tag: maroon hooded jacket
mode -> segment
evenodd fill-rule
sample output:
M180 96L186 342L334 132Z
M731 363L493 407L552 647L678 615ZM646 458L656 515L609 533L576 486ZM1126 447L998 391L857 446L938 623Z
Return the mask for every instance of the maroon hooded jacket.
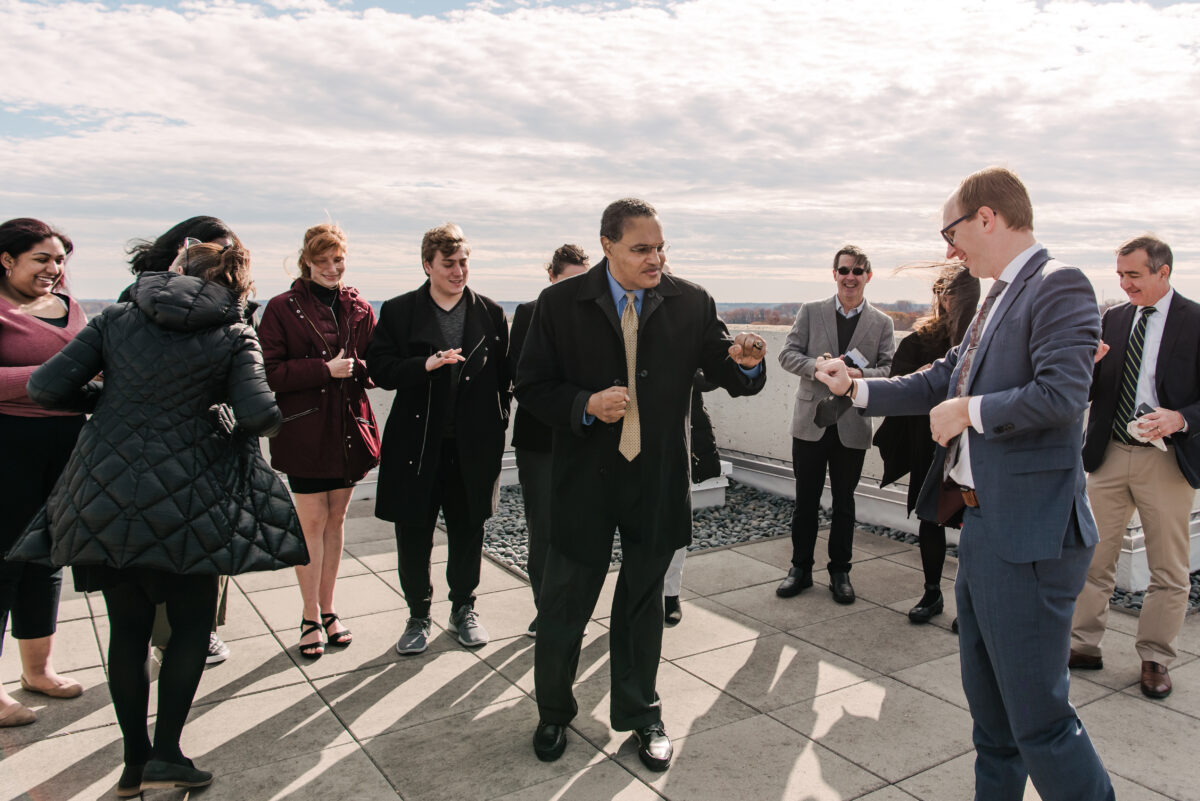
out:
M274 392L284 420L280 433L270 440L271 466L290 475L308 478L340 478L357 482L379 461L380 437L366 391L371 385L363 358L375 326L374 311L353 287L342 287L337 296L338 313L336 321L330 310L312 294L308 280L296 279L290 290L269 300L258 333L263 349L268 383ZM324 364L341 350L356 362L351 378L333 379Z

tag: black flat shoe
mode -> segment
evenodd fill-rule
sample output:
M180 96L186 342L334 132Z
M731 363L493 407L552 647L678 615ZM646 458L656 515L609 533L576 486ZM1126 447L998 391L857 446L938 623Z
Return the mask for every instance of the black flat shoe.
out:
M845 605L851 604L855 602L856 598L855 592L849 579L848 573L842 572L830 573L830 589L834 599L837 603Z
M916 624L924 624L929 622L933 616L943 613L944 608L944 600L940 588L936 585L926 585L925 592L920 600L908 613L909 620Z
M804 590L813 586L811 570L802 570L793 566L783 581L776 587L776 595L780 597L794 597Z
M121 798L127 798L139 796L142 792L142 783L145 764L130 765L126 764L118 781L116 791L116 795Z
M539 722L533 738L533 743L535 754L540 761L547 762L555 761L563 754L566 744L566 725L543 722Z
M141 786L141 790L178 787L183 788L191 788L208 786L213 780L213 773L195 768L191 760L185 758L185 763L176 763L157 760L150 760L146 764L143 772Z
M951 628L952 633L957 634L959 633L958 619L957 617L952 621Z
M682 612L678 596L664 596L664 623L668 626L673 626L678 624L682 618Z
M638 741L638 756L646 767L652 771L659 772L667 770L670 765L673 755L673 747L666 734L662 723L658 722L649 726L634 730L633 735Z

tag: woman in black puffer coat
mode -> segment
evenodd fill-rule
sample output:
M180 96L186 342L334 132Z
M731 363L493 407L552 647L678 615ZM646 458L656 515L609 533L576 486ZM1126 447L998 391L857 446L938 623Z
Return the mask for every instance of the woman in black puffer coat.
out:
M7 558L72 566L80 589L102 590L110 618L109 685L124 740L125 769L118 784L118 796L131 796L146 788L205 786L213 774L196 769L180 751L179 738L203 669L216 601L215 575L281 568L307 562L303 536L287 491L259 454L256 435L276 432L281 417L266 381L260 345L254 331L242 321L242 307L251 289L248 256L240 247L203 244L185 250L172 271L141 274L131 291L132 302L111 307L33 374L28 386L29 397L48 408L94 411L45 507L11 550ZM165 602L173 634L159 673L158 714L153 745L147 736L148 646L156 602Z

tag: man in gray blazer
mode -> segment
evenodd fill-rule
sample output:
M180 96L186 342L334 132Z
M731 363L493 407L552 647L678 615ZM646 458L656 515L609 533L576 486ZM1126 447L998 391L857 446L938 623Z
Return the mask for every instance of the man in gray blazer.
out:
M861 475L866 449L871 446L871 423L859 415L843 415L836 425L823 429L813 422L817 404L831 393L813 378L818 356L835 355L844 360L853 377L888 376L895 347L892 318L868 304L863 293L873 274L866 253L852 245L845 245L834 255L832 275L838 290L833 298L803 304L778 359L784 369L800 377L791 426L796 495L792 526L792 568L775 592L781 597L792 597L811 585L819 507L827 469L832 493L832 520L828 548L830 588L837 603L852 604L856 598L849 577L855 520L854 493Z
M1034 236L1032 207L1024 184L1008 169L990 168L968 176L944 206L942 236L948 242L947 257L961 259L975 277L996 279L963 341L928 370L886 380L852 380L841 362L824 360L815 375L836 394L848 394L869 415L930 414L931 435L939 444L916 507L920 518L942 521L961 508L964 512L956 587L962 681L974 722L976 800L1021 801L1028 776L1044 801L1100 801L1115 798L1111 782L1069 699L1068 651L1074 600L1084 583L1098 533L1088 500L1081 457L1084 417L1101 330L1093 286L1079 270L1055 262Z

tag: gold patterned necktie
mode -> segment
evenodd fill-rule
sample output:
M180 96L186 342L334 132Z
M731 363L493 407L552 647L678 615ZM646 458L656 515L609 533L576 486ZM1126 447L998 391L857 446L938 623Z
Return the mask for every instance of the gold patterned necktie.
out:
M621 319L621 327L624 340L627 369L627 390L629 397L620 438L619 451L627 461L631 461L640 454L641 446L640 420L637 406L636 372L638 317L635 302L635 293L627 291L625 307Z

